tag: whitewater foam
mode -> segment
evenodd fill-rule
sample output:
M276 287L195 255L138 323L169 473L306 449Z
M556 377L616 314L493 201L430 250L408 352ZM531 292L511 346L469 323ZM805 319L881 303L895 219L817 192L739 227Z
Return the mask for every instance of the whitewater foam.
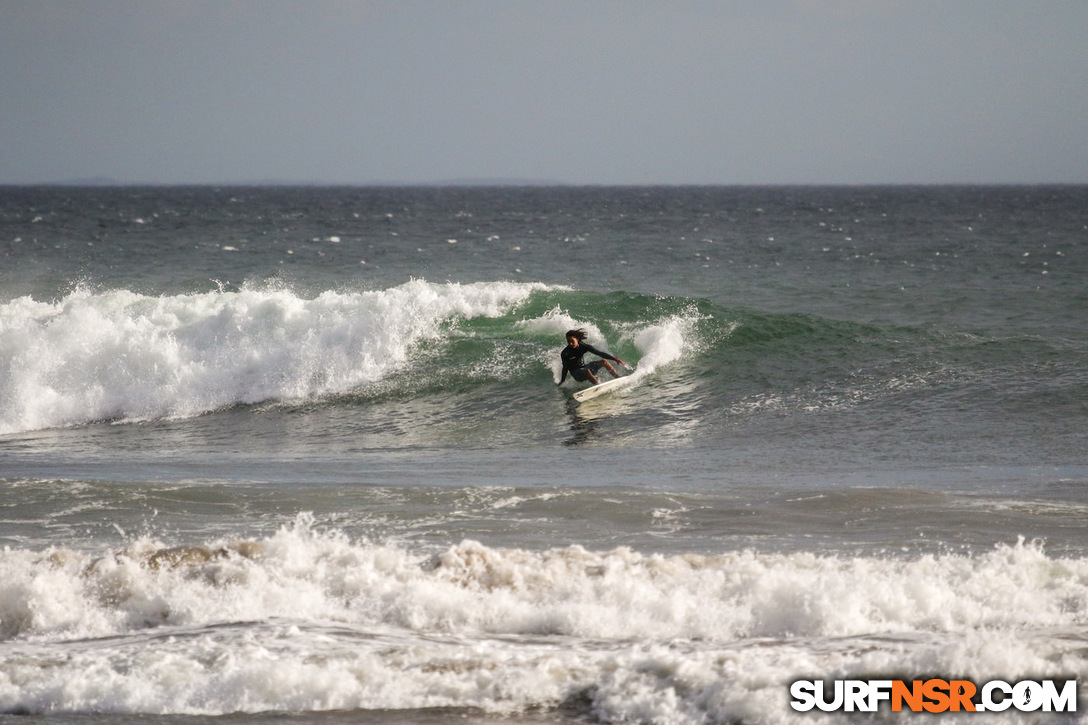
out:
M98 292L79 288L57 302L46 303L23 297L0 306L0 434L85 423L97 420L135 420L196 415L226 406L344 392L377 381L405 364L418 342L439 337L449 319L500 316L544 285L507 283L433 284L417 280L384 291L351 293L327 291L309 300L289 289L271 287L154 297L123 290Z
M578 701L604 722L694 723L726 719L791 720L785 698L790 678L814 673L839 676L936 672L979 679L1088 675L1079 652L1088 610L1088 559L1052 559L1037 545L1022 543L974 556L929 556L900 560L869 556L775 555L744 551L718 555L646 555L624 548L595 553L577 545L543 551L492 548L469 540L432 554L350 539L336 530L320 531L312 516L305 515L264 540L172 547L145 537L116 552L4 550L0 559L0 710L207 713L304 709L476 707L493 712L512 712Z

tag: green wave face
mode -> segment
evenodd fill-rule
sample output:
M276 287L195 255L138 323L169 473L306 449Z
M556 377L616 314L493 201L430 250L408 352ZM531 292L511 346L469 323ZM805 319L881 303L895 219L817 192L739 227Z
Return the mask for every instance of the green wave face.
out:
M253 451L284 446L313 451L484 448L582 443L624 447L702 446L759 449L769 442L804 445L817 431L826 450L894 448L904 430L921 436L929 448L954 434L984 436L987 423L1050 420L1061 443L1060 410L1083 397L1085 385L1075 344L1024 336L995 337L835 319L815 314L770 312L690 297L590 291L533 283L434 284L418 281L367 293L330 291L305 296L282 286L157 297L124 291L76 291L54 304L22 298L6 303L5 353L11 374L4 382L3 433L82 426L105 420L132 423L167 419L200 431L206 417L230 416ZM590 343L634 367L632 384L580 407L570 398L580 385L568 379L561 387L559 355L570 328L585 328Z

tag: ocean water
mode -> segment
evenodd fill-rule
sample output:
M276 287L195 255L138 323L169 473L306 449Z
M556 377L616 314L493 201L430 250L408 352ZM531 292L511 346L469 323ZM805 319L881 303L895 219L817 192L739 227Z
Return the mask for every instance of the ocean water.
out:
M0 188L0 723L642 723L773 723L854 720L792 711L788 684L802 678L1088 679L1088 187L690 188ZM579 406L572 380L557 386L563 333L574 326L635 368L630 386ZM963 718L983 722L1064 722L1077 717L1008 712Z

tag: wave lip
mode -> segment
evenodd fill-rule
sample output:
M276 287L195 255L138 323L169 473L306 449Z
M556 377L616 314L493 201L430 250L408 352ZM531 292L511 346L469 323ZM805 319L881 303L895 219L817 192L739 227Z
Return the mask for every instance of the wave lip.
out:
M154 297L123 290L96 292L80 289L51 304L24 297L0 306L0 434L81 424L98 420L138 420L166 417L188 417L231 405L343 392L378 380L405 363L414 344L439 336L444 322L455 317L492 317L501 315L544 285L511 283L433 284L417 280L383 291L354 293L327 291L309 300L288 289L266 288Z

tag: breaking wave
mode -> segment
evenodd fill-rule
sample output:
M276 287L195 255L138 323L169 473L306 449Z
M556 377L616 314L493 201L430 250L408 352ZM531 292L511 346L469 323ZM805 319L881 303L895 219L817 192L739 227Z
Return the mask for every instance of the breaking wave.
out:
M604 722L700 723L734 721L805 721L787 705L789 679L808 672L842 677L939 671L977 679L1088 675L1080 651L1088 608L1088 560L1050 558L1039 546L1021 543L978 555L923 556L913 559L740 551L717 555L644 555L627 548L593 552L577 545L541 551L493 548L467 540L436 553L413 552L396 546L352 540L337 530L323 530L306 514L268 538L173 547L145 537L118 551L97 554L54 548L39 552L17 549L0 552L0 711L221 714L238 711L469 708L495 713L574 707Z

